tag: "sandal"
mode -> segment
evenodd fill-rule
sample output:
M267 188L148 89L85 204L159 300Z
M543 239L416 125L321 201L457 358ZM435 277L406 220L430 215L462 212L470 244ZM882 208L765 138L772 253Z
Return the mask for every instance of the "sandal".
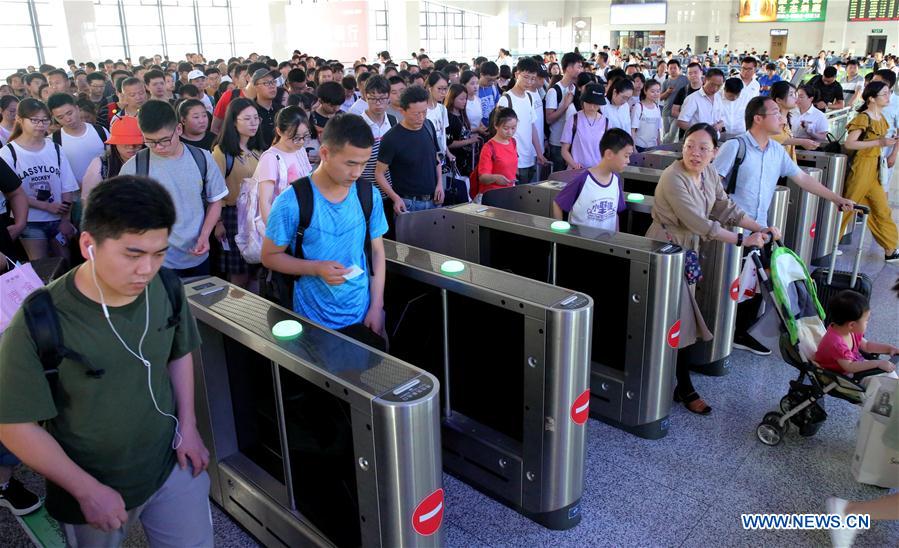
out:
M695 391L690 393L686 397L682 397L677 389L675 389L674 396L674 401L678 403L683 403L686 409L693 413L701 415L708 415L711 413L712 409Z

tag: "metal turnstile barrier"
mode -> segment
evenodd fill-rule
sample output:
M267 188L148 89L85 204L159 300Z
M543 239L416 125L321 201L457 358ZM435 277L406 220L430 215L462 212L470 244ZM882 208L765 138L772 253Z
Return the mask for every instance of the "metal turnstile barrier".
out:
M211 498L266 546L443 546L441 522L444 512L440 444L439 382L430 374L310 322L251 293L212 277L186 284L185 293L204 343L194 354L198 427L210 451ZM273 325L286 319L300 322L303 331L294 340L277 340L272 334Z
M819 197L803 190L790 179L782 179L779 184L787 186L790 190L786 229L783 233L783 243L801 258L806 265L810 264L812 259L815 245L816 229L816 221L818 213ZM822 170L815 168L801 167L804 171L820 182L822 175Z
M397 239L409 244L587 294L593 298L596 312L593 319L590 388L590 411L592 416L643 437L658 438L667 434L679 331L679 312L684 253L678 246L627 234L605 232L580 226L561 231L551 230L552 219L474 204L466 204L449 208L404 214L397 221Z
M790 189L785 186L777 186L775 190L774 196L768 213L767 226L778 228L782 234L786 232L786 223L787 219L790 193Z
M442 388L442 444L444 469L535 521L551 529L569 529L581 521L580 502L584 490L585 424L590 410L589 388L593 300L583 294L385 239L387 262L385 305L391 354L422 368L437 377ZM445 272L451 259L456 271Z
M841 216L836 205L828 200L818 199L818 205L815 224L815 234L810 266L826 266L830 264L830 255L834 246L834 238L836 231L834 224L840 222ZM821 180L826 188L841 196L848 166L848 156L841 154L836 154L813 151L807 151L797 148L797 161L800 166L821 169Z

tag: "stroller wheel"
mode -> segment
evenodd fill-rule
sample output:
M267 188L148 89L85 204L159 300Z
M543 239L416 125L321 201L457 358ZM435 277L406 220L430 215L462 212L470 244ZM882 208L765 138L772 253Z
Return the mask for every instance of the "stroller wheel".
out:
M776 412L767 413L762 421L757 428L757 436L762 443L771 446L776 446L783 440L783 429L779 422L782 415Z

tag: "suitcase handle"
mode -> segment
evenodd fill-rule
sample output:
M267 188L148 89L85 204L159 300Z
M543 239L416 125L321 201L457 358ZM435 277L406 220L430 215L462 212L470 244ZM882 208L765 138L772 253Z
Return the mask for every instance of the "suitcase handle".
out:
M858 243L858 247L854 261L849 288L854 288L857 280L863 248L863 244L867 228L867 218L870 212L870 208L866 206L858 204L853 204L853 211L858 212L862 217L862 225ZM840 229L843 222L836 222L835 227L834 244L831 255L830 265L827 277L827 284L831 285L836 265L836 258L841 234Z

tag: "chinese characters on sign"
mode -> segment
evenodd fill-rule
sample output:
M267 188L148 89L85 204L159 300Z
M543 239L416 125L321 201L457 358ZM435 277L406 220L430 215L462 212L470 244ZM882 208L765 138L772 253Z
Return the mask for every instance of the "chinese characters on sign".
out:
M826 12L826 0L740 0L739 22L773 22L777 21L792 22L807 22L824 21Z

